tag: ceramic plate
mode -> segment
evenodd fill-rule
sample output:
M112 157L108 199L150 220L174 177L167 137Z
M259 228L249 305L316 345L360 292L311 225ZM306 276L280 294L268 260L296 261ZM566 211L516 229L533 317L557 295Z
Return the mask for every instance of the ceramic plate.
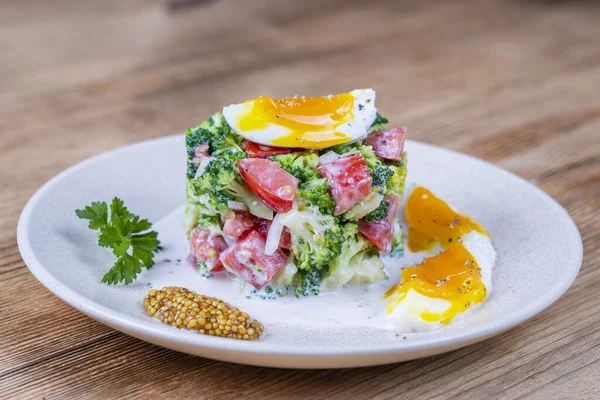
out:
M337 294L300 299L266 300L255 297L248 299L243 291L233 289L227 278L203 279L185 260L188 250L181 223L185 183L185 149L183 136L177 135L128 146L92 158L65 171L43 186L28 203L21 216L18 228L18 244L25 263L41 283L71 306L114 329L155 344L191 354L232 362L276 367L321 368L364 366L396 362L433 355L462 347L500 333L536 315L557 300L569 287L578 273L582 259L582 242L576 226L562 207L540 190L518 177L482 161L447 150L412 141L406 143L409 158L408 183L418 183L430 189L458 209L476 218L490 233L498 253L498 261L493 273L493 292L486 302L474 312L456 320L441 330L419 333L407 333L382 326L373 311L383 304L376 291L365 288L352 288ZM133 212L153 221L164 248L157 256L157 264L129 286L107 286L99 281L114 261L111 252L96 245L96 236L83 221L75 217L74 210L97 200L109 201L118 195ZM267 331L260 341L248 342L206 336L173 328L146 316L142 307L143 297L151 288L176 285L221 298L239 307L264 324ZM387 260L391 283L407 260Z

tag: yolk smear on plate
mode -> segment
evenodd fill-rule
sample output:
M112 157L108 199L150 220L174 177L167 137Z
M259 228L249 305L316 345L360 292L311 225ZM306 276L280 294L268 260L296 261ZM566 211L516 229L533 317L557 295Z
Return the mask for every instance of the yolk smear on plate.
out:
M428 312L420 313L419 317L428 322L440 321L444 325L448 323L457 315L465 311L473 305L482 302L486 297L486 288L481 279L481 270L471 253L459 242L446 250L433 257L424 259L421 264L405 268L402 273L400 282L387 291L384 298L392 296L387 305L387 312L391 314L410 289L427 297L445 300L450 302L450 307L440 314Z
M407 245L409 250L414 252L431 250L438 242L442 248L447 248L458 242L460 237L474 230L489 237L488 233L471 217L456 212L443 201L426 188L419 186L412 191L405 208L405 216L409 227Z
M240 118L238 122L240 129L244 131L263 130L270 124L275 124L288 128L292 131L286 136L278 138L273 141L273 145L288 147L296 147L302 144L304 148L309 144L311 148L320 149L349 141L348 136L335 130L337 126L353 119L354 96L350 93L344 93L335 95L311 98L298 97L277 100L267 96L263 96L246 102L246 111Z

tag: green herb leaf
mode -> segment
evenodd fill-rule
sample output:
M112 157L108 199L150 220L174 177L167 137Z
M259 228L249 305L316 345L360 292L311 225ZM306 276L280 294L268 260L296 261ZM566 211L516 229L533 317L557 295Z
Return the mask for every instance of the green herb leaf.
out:
M102 278L102 282L109 284L131 283L144 268L149 268L154 265L154 255L160 248L157 232L149 231L153 225L146 219L140 220L139 216L132 214L125 206L122 200L115 197L110 204L110 221L108 215L109 207L106 202L95 202L81 210L75 210L76 214L79 218L89 220L88 227L93 230L98 230L98 246L110 248L117 259L114 265Z
M76 210L76 214L79 218L84 219L90 220L88 227L93 230L99 229L103 227L107 224L108 212L107 204L104 202L92 202L91 206L87 206L82 210Z

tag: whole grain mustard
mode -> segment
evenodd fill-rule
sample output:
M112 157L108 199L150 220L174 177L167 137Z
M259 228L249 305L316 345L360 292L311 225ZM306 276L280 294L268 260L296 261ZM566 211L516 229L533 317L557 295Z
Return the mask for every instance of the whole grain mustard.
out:
M167 324L180 328L194 331L202 334L244 340L256 340L264 333L264 327L260 322L253 320L244 312L217 298L205 296L185 288L172 286L161 289L152 289L144 298L144 308L149 316L156 318Z

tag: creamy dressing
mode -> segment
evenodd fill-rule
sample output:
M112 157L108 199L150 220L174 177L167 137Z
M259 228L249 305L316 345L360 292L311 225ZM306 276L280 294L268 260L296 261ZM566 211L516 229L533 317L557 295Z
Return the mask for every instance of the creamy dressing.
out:
M189 244L184 232L182 224L184 209L183 207L154 224L164 250L156 256L157 263L147 274L151 287L158 288L165 286L182 286L208 296L217 297L243 310L266 325L275 325L282 322L290 324L316 328L323 327L357 328L366 327L406 332L413 330L408 327L391 326L386 317L386 307L387 301L383 298L386 291L399 281L401 270L406 266L418 264L428 254L422 253L414 254L407 251L402 258L383 258L389 279L373 285L350 285L339 288L333 292L323 292L319 295L296 298L292 294L285 296L260 292L256 293L255 289L238 278L231 278L227 272L214 273L210 278L203 277L187 259L189 252Z

